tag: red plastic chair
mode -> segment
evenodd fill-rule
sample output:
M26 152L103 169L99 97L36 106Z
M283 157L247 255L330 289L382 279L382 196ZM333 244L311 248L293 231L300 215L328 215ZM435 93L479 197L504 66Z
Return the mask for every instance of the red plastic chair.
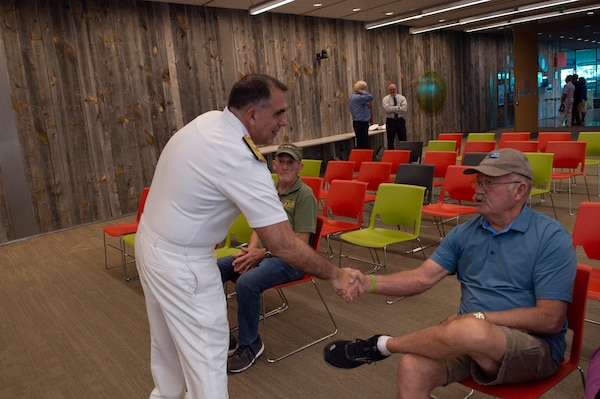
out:
M600 235L598 235L598 228L597 224L600 219L600 203L582 202L579 207L578 213L575 222L572 237L574 248L582 247L589 259L600 260ZM588 300L600 300L600 269L593 268L591 273L590 282L588 287L587 296ZM595 324L600 325L599 321L588 319L585 321Z
M383 162L363 162L358 174L357 181L363 182L367 183L367 192L365 195L365 202L370 202L375 200L376 194L380 184L389 182L391 171L391 163Z
M129 281L138 277L128 277L126 267L129 262L128 262L123 240L123 236L136 233L149 191L149 187L144 187L139 201L137 214L135 222L128 223L104 227L103 230L104 252L105 268L108 270L117 267L122 267L125 281ZM118 250L121 258L121 263L111 266L108 265L108 258L107 249L112 248ZM117 245L107 240L107 236L120 239L117 247Z
M456 151L427 151L424 156L423 164L429 164L435 166L434 171L434 177L433 188L437 187L442 186L448 167L452 165L456 165L457 155Z
M312 346L329 338L335 335L338 330L337 325L323 297L318 288L312 275L305 273L301 279L273 286L262 291L261 296L262 315L264 334L265 349L267 360L270 364L276 362ZM274 358L271 357L270 352L269 336L267 326L267 319L271 316L281 313L289 308L289 303L283 291L284 288L308 282L311 282L317 293L322 303L326 313L333 326L333 331L328 332L324 335L310 342L290 350L284 354ZM265 304L265 295L272 291L276 291L282 301L282 305L277 308L267 312ZM320 241L321 231L325 219L321 216L317 216L317 227L312 239L311 244L314 250L318 252L320 247ZM283 341L289 341L287 338Z
M468 141L466 142L463 150L463 154L467 152L490 152L495 150L496 146L496 141L480 141Z
M393 182L395 178L393 177L398 169L398 165L405 164L409 163L411 151L409 150L384 150L382 155L381 162L391 163L391 174L389 182Z
M320 177L306 176L300 176L301 180L312 189L313 193L313 194L318 201L322 187L324 179Z
M570 141L571 137L571 132L540 132L537 137L538 145L538 152L546 152L546 147L549 141Z
M336 180L352 180L354 172L354 161L343 161L331 160L327 163L323 179L324 179L323 184L318 200L326 200L328 192L331 181Z
M439 133L437 139L440 140L452 140L456 141L456 146L455 151L456 151L458 155L462 154L461 150L462 148L462 137L463 137L462 133Z
M322 215L324 219L322 228L318 240L325 236L327 245L327 251L330 258L334 257L330 241L331 236L340 233L361 228L363 221L364 202L368 183L356 181L335 180L332 181L328 196L325 202Z
M506 148L505 144L507 140L508 141L529 141L530 139L530 132L506 132L501 134L499 142L498 148Z
M576 176L583 176L586 187L588 201L591 201L585 171L586 143L577 141L548 141L545 153L554 153L552 179L554 181L567 179L568 183L568 202L569 214L573 215L571 203L571 191L572 183Z
M471 183L475 175L466 175L462 172L469 166L455 165L451 165L447 169L440 195L439 202L423 206L422 213L433 217L440 233L440 241L445 235L444 225L447 221L455 219L457 224L460 216L477 212L477 207L468 205L461 205L462 201L472 202L475 193L475 189ZM445 198L446 195L457 203L448 203Z
M496 385L484 386L477 383L471 378L459 382L472 390L465 398L470 398L473 394L476 391L499 398L510 399L518 398L521 399L533 399L538 398L574 371L579 370L584 387L585 385L585 379L583 370L579 366L579 362L581 355L583 339L584 321L586 305L586 293L592 267L590 266L578 264L578 268L574 286L572 303L568 307L567 313L568 327L573 333L570 348L570 353L562 362L557 373L547 379L539 381L516 384ZM572 397L578 396L574 392Z
M357 173L359 172L361 164L364 162L371 162L373 159L374 150L370 149L352 149L350 153L348 161L354 161L354 172Z
M537 141L519 141L517 140L513 141L509 140L504 142L502 147L498 148L511 148L516 149L522 152L538 152L539 142Z

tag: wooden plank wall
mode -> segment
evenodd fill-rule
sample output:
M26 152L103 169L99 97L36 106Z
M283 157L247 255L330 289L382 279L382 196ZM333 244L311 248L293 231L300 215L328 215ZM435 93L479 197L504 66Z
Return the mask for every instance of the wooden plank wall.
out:
M373 111L375 123L385 122L380 103L390 82L396 82L410 103L407 124L410 140L429 140L442 131L488 131L490 116L498 111L490 108L489 76L497 71L503 53L510 52L511 38L502 36L468 36L453 31L410 36L407 27L398 26L367 32L362 23L268 13L254 18L244 11L129 0L4 0L0 6L2 17L0 33L7 60L13 109L0 111L13 113L21 141L38 234L134 213L143 187L150 184L157 158L171 135L197 115L208 110L224 108L230 88L244 74L257 72L275 75L289 86L289 126L282 130L277 142L304 140L353 131L346 101L356 80L364 79L375 97ZM445 78L448 96L444 109L433 115L418 109L415 87L422 74L434 70ZM0 222L0 243L17 239L9 224ZM316 53L327 49L330 58L317 62ZM6 221L10 206L0 206L0 219ZM1 186L0 194L11 188Z

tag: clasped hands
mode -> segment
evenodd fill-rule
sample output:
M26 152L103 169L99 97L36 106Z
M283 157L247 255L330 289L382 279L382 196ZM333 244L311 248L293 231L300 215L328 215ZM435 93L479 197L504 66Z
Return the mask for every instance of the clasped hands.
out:
M242 274L247 271L255 267L264 257L265 249L256 247L251 248L247 246L240 246L241 252L232 255L234 259L232 263L235 272Z
M340 268L335 270L337 271L335 276L330 281L333 289L347 304L365 292L365 285L363 281L365 277L360 271L350 268Z

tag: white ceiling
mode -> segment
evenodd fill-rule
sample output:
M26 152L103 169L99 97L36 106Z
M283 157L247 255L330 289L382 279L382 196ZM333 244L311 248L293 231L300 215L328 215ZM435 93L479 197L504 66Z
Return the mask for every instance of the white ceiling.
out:
M402 0L398 1L388 0L298 0L270 11L280 13L315 17L358 21L367 23L387 19L457 2L457 0ZM538 30L543 37L560 41L564 49L600 48L600 8L592 16L582 13L541 20L538 23ZM412 27L421 27L439 24L441 19L448 22L479 15L514 9L521 6L543 2L548 0L491 0L484 3L444 13L409 21L403 24ZM247 10L253 5L260 4L261 0L147 0L203 6ZM579 0L572 3L546 8L529 13L519 14L519 17L555 11L561 9L567 10L592 5L597 5L599 0ZM507 20L511 17L505 17L496 20L486 21L485 23ZM456 30L463 30L466 26L449 28ZM473 23L467 27L473 27L478 25ZM322 3L317 8L315 3ZM353 11L356 7L360 11ZM385 15L391 12L391 16Z

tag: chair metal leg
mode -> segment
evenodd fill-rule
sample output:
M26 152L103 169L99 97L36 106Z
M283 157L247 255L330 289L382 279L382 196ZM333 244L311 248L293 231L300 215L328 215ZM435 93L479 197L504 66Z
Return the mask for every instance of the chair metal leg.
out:
M271 316L273 311L266 312L265 306L264 293L261 295L263 312L266 317L263 317L264 337L266 357L269 363L274 363L290 356L329 338L337 334L338 328L336 323L323 297L318 288L314 279L312 279L311 282L317 293L334 328L334 330L321 337L291 351L283 355L273 358L270 357L269 350L267 322L268 317ZM281 298L285 298L285 296L282 289L277 289L278 292ZM287 299L284 300L287 310Z

